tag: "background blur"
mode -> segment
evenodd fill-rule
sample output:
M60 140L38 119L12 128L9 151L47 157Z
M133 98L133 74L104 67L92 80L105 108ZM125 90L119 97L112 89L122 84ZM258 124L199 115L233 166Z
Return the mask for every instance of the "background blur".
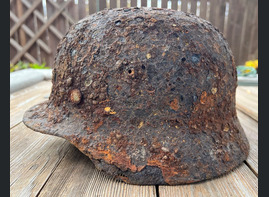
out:
M235 59L236 65L245 65L245 61L258 59L258 0L164 0L10 0L10 63L13 67L12 71L28 67L37 68L51 67L56 51L57 44L67 31L72 24L88 15L96 12L105 8L145 6L146 7L161 7L184 11L193 13L209 21L219 29L223 33L232 49Z

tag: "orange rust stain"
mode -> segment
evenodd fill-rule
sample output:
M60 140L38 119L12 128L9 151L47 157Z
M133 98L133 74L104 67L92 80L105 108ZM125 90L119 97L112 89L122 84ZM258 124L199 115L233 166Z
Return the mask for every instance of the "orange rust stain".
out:
M225 161L229 161L230 159L228 153L225 153L224 157Z
M179 104L178 106L179 103L177 99L175 98L170 104L170 108L176 111L179 109Z
M158 21L154 18L151 18L150 21L155 23L156 22Z
M220 53L220 49L219 44L218 46L215 42L214 47L216 49L217 53Z
M116 176L116 178L120 178L122 180L127 183L130 183L129 179L127 178L129 177L122 176L118 176L120 175Z
M147 165L152 166L156 166L160 168L162 172L165 182L169 184L174 184L173 177L178 175L180 172L180 176L188 176L188 171L180 169L179 165L174 165L174 163L176 160L174 156L169 153L160 152L162 153L160 154L152 157L147 161ZM165 156L169 158L165 163L162 162L162 158ZM172 165L170 164L173 163Z
M84 144L87 144L89 141L90 140L86 138L82 138L81 142Z
M121 91L122 87L121 86L117 86L116 89L120 91Z
M201 104L205 104L206 103L207 93L206 91L203 91L201 95L200 102Z
M98 102L100 103L98 104L106 103L104 102L109 102L111 100L107 99L103 101Z
M96 132L99 127L103 125L103 121L101 119L101 121L95 124L94 127L94 131Z

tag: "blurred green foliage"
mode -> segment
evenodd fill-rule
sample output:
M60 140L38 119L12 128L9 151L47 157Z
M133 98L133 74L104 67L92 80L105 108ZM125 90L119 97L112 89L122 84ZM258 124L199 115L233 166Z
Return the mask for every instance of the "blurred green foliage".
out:
M10 72L14 72L15 71L29 68L38 69L50 69L50 67L46 67L46 63L45 62L40 65L41 64L35 63L30 63L19 61L18 63L14 65L12 64L10 64Z

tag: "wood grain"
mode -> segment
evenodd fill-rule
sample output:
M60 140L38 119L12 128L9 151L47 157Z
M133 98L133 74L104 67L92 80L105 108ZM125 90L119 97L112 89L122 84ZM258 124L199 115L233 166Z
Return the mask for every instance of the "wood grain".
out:
M200 3L201 1L200 8L200 17L204 19L206 19L207 7L207 0L201 0Z
M253 118L254 120L258 121L258 87L240 86L239 86L236 91L236 106L239 110Z
M35 132L29 129L21 123L10 131L10 137L11 141L10 146L10 192L11 196L36 196L58 165L64 156L66 152L68 147L68 143L64 140L53 136L45 135Z
M250 150L249 155L246 161L248 165L256 176L258 176L258 122L254 120L247 115L238 110L237 113L238 117L240 122L249 141L250 145Z
M188 0L182 0L181 3L181 11L186 12L187 12L187 10ZM162 7L163 7L163 6L162 5Z
M151 7L157 7L157 0L152 0L151 3ZM131 1L132 3L132 0Z
M252 172L244 163L242 165L235 169L231 172L226 175L214 179L199 183L179 186L159 186L159 197L176 197L180 196L197 197L220 197L235 196L250 197L258 196L258 180L256 176Z
M41 82L29 87L16 92L10 95L10 128L11 128L17 124L22 121L22 119L23 115L26 110L34 105L44 101L48 99L49 93L50 95L51 85L52 85L50 81L43 81Z
M114 197L122 197L120 196L133 197L141 196L145 197L156 196L155 186L139 186L126 184L122 182L113 179L107 176L103 173L96 169L93 164L87 156L83 155L80 151L70 144L70 147L66 155L44 187L41 191L39 196L90 196L107 197L105 196Z
M197 0L191 0L191 5L190 12L196 15L197 9Z

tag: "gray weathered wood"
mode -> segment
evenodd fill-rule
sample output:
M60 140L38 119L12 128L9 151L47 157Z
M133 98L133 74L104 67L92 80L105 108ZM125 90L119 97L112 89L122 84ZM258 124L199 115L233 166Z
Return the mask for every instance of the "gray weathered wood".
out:
M201 0L200 3L200 17L204 19L206 19L207 7L207 0Z
M23 46L26 44L26 36L24 30L21 28L19 28L19 29L20 45ZM17 0L16 2L17 8L18 17L21 18L23 15L23 8L21 0ZM19 20L18 21L19 23Z
M161 0L161 7L163 8L167 8L167 0Z
M151 3L151 7L157 7L157 0L152 0Z
M141 0L141 7L147 7L147 0Z
M131 7L137 7L137 0L131 0Z
M63 35L55 26L51 25L50 24L49 29L55 36L57 36L60 40L63 36ZM35 10L34 13L34 14L38 19L44 23L46 23L46 19L45 21L44 17L39 11ZM22 1L26 7L30 8L31 6L32 5L25 0L22 0ZM68 21L69 19L70 21L70 18L66 17Z
M10 33L10 37L12 36L23 23L32 13L35 9L41 2L43 0L36 0L31 7L31 8L28 9L20 19L16 24L15 22L15 25L11 28Z
M26 52L35 42L39 37L40 35L44 33L44 32L48 27L59 15L64 9L71 1L72 0L67 0L65 4L58 10L53 14L53 16L49 18L46 24L44 24L31 40L27 42L27 43L20 52L16 54L16 55L11 61L13 64L17 62Z
M82 18L86 17L86 8L85 10L86 7L85 0L78 0L78 9L79 13L78 11L79 17L79 19L83 19Z
M106 4L106 0L99 0L99 9L100 11L106 8L107 7Z
M216 10L216 24L217 28L221 31L220 32L224 33L224 24L225 16L226 4L226 0L218 0L218 6L217 4L218 8Z
M47 135L40 134L29 129L21 123L21 124L12 129L10 133L11 144L10 153L10 190L11 196L37 196L40 190L49 178L50 176L59 164L64 156L67 150L69 144L63 139Z
M22 121L22 118L25 111L26 110L32 106L39 103L44 101L47 100L50 93L51 87L51 82L49 81L43 81L27 88L23 89L11 94L10 97L10 128L14 127L16 125Z
M139 196L144 197L155 197L156 195L155 186L141 186L126 184L122 182L117 181L112 178L107 176L102 172L98 171L94 166L90 159L84 155L78 150L74 146L70 145L70 147L66 155L49 180L40 193L39 197L48 196L88 196L95 197L93 196L105 197L109 196L110 197L135 197Z
M178 10L178 0L172 0L172 4L171 8L175 10Z
M39 40L38 38L37 43L43 50L49 54L51 54L51 50L47 44L45 43L40 39ZM24 24L21 26L22 28L28 36L32 37L30 38L34 37L34 32ZM19 19L17 17L13 12L10 12L10 19L11 17L14 22L18 22Z
M206 197L219 197L236 196L253 197L258 196L258 179L247 166L243 163L242 165L231 172L225 175L218 178L195 184L191 184L179 186L159 186L159 191L160 197L176 197L180 196L199 197L201 196Z
M248 165L255 175L258 176L258 122L254 120L250 117L239 110L237 110L238 117L240 122L249 141L250 145L250 150L249 155L246 161Z
M194 14L196 14L197 8L197 0L191 0L191 7L190 12Z
M182 0L181 3L181 11L187 12L187 8L188 0Z
M89 0L89 14L92 14L96 12L97 11L96 6L96 0Z
M18 44L15 40L11 38L10 40L10 44L18 50L16 51L18 51L22 50L22 46ZM31 62L40 62L37 60L27 52L25 54L26 59Z
M117 0L110 0L110 8L116 8L117 6ZM131 1L131 3L132 3L132 2Z
M247 85L246 87L242 86L239 86L236 91L236 107L241 111L251 117L255 120L258 121L258 87L250 89Z
M127 7L127 0L120 0L120 7L122 8L123 7Z

